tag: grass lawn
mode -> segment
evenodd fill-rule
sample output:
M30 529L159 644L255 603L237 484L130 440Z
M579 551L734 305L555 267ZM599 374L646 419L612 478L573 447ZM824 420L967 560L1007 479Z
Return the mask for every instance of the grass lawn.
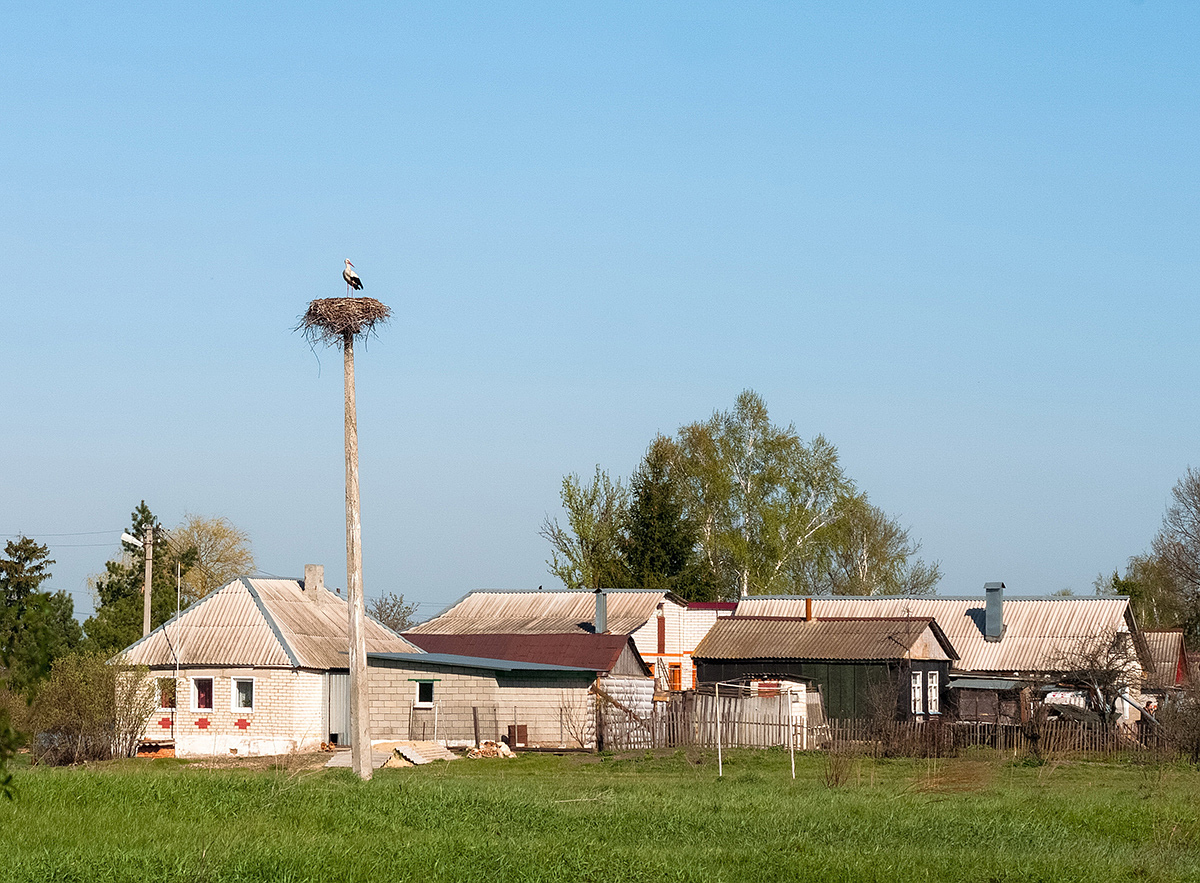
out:
M718 780L714 753L681 752L623 757L524 755L512 760L465 760L377 773L372 783L360 783L347 771L326 771L301 758L249 768L168 760L115 762L81 769L17 768L15 801L0 800L0 880L162 881L531 881L784 880L1155 881L1200 880L1200 772L1188 767L1105 762L1061 762L1035 767L992 759L854 761L840 787L827 787L828 760L820 755L798 756L794 783L784 751L734 751L726 758L724 778Z

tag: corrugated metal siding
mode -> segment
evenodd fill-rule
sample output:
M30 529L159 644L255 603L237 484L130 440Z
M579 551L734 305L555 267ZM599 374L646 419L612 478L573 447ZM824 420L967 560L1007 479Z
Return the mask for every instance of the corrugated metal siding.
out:
M1004 599L1003 604L1004 637L998 642L985 642L983 635L984 600L924 598L841 598L815 597L813 601L814 618L829 617L884 617L905 616L936 619L961 658L953 667L958 670L1002 673L1045 671L1050 669L1055 658L1074 638L1095 636L1106 631L1129 631L1126 621L1127 599L1120 598ZM803 617L805 604L804 598L747 598L738 603L737 615Z
M695 659L875 660L905 658L916 645L924 643L939 647L927 619L820 620L809 622L799 619L736 617L718 619L693 652ZM939 648L934 658L949 659Z
M591 633L595 615L595 596L593 592L551 592L474 592L437 617L406 631L413 634L468 634L473 633L526 634ZM664 600L666 593L613 590L606 593L608 631L615 634L631 634L655 615L658 604Z
M346 601L328 590L302 590L297 580L238 579L186 609L177 621L169 622L127 649L123 655L130 663L153 666L173 666L178 652L180 666L253 666L327 669L348 668L348 611ZM416 647L368 618L366 634L367 652L418 652Z

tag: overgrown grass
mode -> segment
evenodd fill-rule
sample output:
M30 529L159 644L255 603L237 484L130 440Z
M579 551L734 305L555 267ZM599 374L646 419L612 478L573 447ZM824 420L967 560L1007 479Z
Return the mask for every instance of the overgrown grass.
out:
M83 769L19 769L15 802L0 801L0 880L384 881L388 880L521 881L777 880L1164 881L1200 879L1200 774L1188 767L1075 762L1027 766L990 758L929 761L856 759L837 787L827 787L826 761L820 754L797 757L797 781L791 781L786 753L737 751L726 757L724 779L717 779L714 753L615 757L525 755L512 760L464 761L377 773L373 782L361 784L346 771L209 769L176 761L117 761Z

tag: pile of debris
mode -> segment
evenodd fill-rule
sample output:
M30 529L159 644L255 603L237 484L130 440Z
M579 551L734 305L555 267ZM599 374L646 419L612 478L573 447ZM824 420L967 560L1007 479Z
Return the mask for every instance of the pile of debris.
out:
M503 742L485 740L477 747L469 749L466 757L473 758L515 757L515 753Z

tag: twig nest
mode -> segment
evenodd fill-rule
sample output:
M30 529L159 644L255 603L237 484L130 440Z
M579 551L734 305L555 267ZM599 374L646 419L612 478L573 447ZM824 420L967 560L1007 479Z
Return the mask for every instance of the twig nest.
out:
M365 337L373 333L377 325L385 323L391 316L391 309L376 299L367 297L338 297L313 300L300 321L298 328L311 342L335 343L340 344L348 337Z

